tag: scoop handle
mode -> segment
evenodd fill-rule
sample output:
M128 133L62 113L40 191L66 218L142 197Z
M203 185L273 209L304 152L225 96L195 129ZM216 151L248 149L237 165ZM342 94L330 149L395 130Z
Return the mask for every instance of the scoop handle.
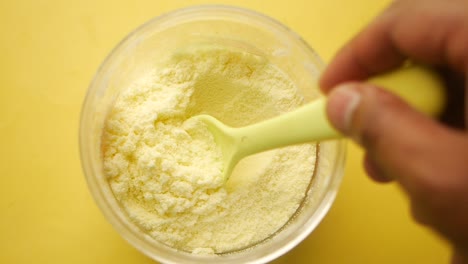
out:
M237 137L242 139L239 148L240 155L244 156L275 148L302 143L340 138L342 135L336 130L331 125L326 114L326 97L320 98L297 109L262 122L241 128L236 130ZM445 95L442 81L439 75L429 68L424 66L411 64L377 77L369 79L368 82L383 87L401 97L418 110L433 117L442 111L445 101Z

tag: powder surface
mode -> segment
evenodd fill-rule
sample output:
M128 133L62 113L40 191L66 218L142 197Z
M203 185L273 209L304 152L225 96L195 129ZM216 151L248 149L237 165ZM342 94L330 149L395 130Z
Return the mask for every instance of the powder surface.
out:
M115 197L131 221L156 240L178 249L198 254L222 253L242 249L267 239L285 225L298 208L305 195L314 170L316 150L314 145L308 144L283 148L254 155L241 161L225 185L221 180L221 152L203 123L188 118L198 114L209 114L232 126L245 126L293 109L303 103L303 98L291 81L284 73L260 56L213 46L208 46L179 51L145 73L118 97L106 120L102 140L104 170Z

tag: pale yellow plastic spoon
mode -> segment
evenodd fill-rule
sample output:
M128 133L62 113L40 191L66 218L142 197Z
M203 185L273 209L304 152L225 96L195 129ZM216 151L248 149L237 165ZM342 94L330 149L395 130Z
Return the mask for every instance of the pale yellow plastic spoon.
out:
M326 98L322 97L316 100L306 104L293 111L281 115L249 126L238 128L229 127L210 115L199 115L194 117L206 123L207 127L214 137L215 141L222 150L224 167L223 168L223 177L227 181L236 164L244 157L264 151L289 145L340 138L343 136L331 126L326 115ZM442 81L436 73L425 67L412 65L408 65L394 71L368 80L368 82L387 88L404 99L417 109L429 115L435 115L442 110L445 100Z

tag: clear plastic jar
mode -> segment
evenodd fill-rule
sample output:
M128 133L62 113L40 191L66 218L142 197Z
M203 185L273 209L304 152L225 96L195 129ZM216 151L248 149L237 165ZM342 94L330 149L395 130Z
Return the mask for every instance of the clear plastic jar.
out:
M261 243L244 250L211 256L200 256L176 250L156 241L142 232L126 216L115 199L102 169L101 142L102 131L106 116L115 99L123 89L127 88L139 72L151 67L153 61L183 46L204 43L213 43L246 51L266 58L288 75L308 101L321 96L315 84L323 66L322 62L315 52L296 34L280 23L263 15L245 9L223 6L199 6L178 10L156 18L138 28L128 36L116 47L99 68L90 87L82 109L80 129L80 142L81 158L86 178L91 192L106 218L125 239L136 248L153 259L166 263L265 263L282 255L298 244L313 231L325 215L333 202L341 180L344 166L345 146L342 141L320 142L318 146L316 167L306 196L295 215L276 233Z

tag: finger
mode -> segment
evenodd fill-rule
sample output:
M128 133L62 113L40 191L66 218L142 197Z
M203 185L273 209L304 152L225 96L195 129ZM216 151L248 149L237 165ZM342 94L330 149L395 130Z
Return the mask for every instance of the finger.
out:
M393 181L393 179L385 174L379 167L373 159L367 152L364 158L364 168L368 176L374 180L381 183L387 183Z
M323 91L327 93L337 84L347 81L362 80L379 73L387 71L400 65L405 59L409 58L423 63L436 65L447 64L453 69L463 74L466 72L467 58L466 47L468 43L468 20L465 15L468 10L466 2L462 5L456 1L433 1L429 4L418 1L396 1L393 5L376 18L373 22L340 50L322 75L320 82Z
M468 187L468 137L464 134L441 126L431 119L416 111L397 97L381 89L366 83L346 83L334 89L329 95L327 107L327 113L332 124L339 130L356 141L364 147L379 171L378 175L391 179L397 180L409 195L413 206L418 212L418 221L435 226L441 232L454 239L460 235L460 226L468 222L468 199L465 194Z

